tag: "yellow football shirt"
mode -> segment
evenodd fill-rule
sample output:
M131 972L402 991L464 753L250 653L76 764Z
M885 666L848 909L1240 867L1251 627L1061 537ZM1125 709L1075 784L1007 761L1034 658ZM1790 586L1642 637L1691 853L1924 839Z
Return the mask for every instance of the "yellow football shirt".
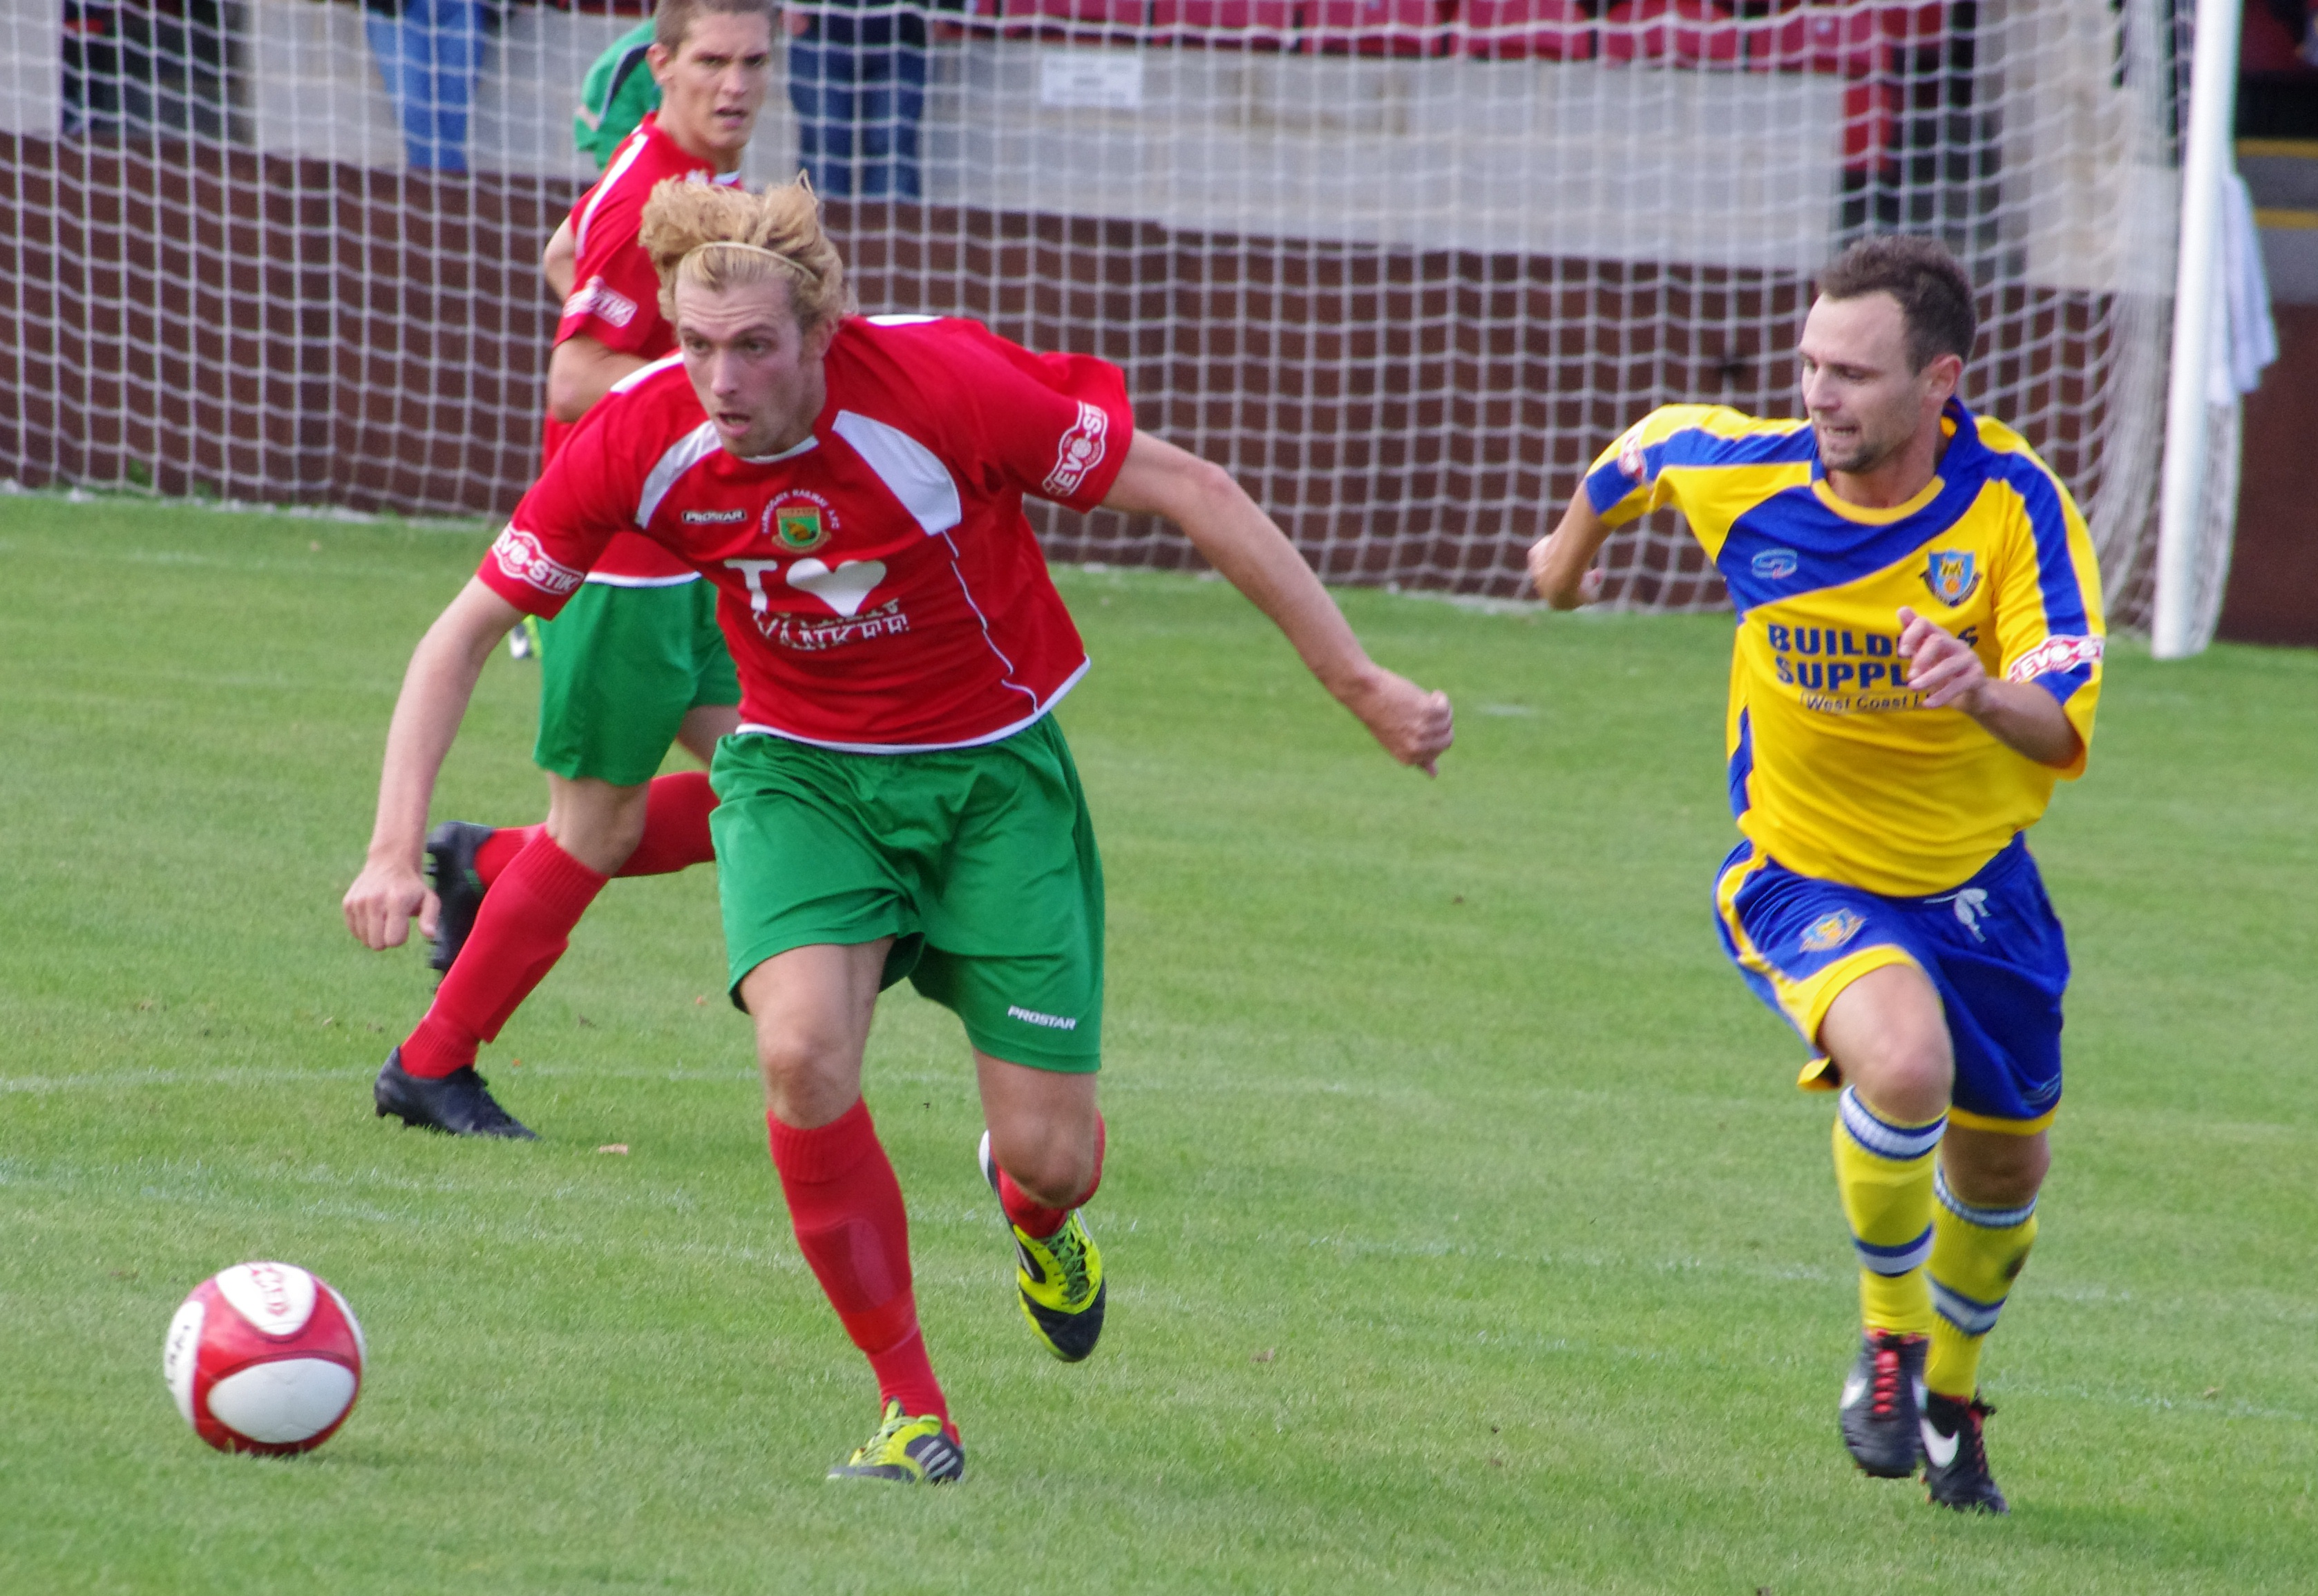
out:
M1961 884L2046 809L2055 779L2081 775L2084 752L2065 770L2035 763L1999 742L1960 710L1924 708L1896 651L1904 604L1972 645L1990 675L2038 684L2059 702L2088 749L2100 686L2104 630L2097 562L2084 522L2066 489L2015 432L1951 402L1942 424L1947 441L1935 480L1909 504L1877 511L1840 501L1825 480L1808 422L1755 418L1721 406L1665 406L1633 426L1594 464L1584 485L1595 511L1613 526L1664 506L1676 507L1726 582L1738 614L1728 722L1730 796L1741 829L1782 865L1893 897L1931 895Z

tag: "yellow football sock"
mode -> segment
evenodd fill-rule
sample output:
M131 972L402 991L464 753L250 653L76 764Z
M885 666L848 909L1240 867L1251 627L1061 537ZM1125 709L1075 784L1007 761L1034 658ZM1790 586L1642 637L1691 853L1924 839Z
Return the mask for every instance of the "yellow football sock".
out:
M1994 1327L2012 1284L2024 1267L2037 1230L2035 1200L2010 1209L1982 1208L1961 1201L1948 1187L1943 1171L1936 1179L1933 1245L1927 1268L1930 1295L1936 1307L1925 1381L1929 1389L1962 1401L1975 1394L1979 1363L1985 1339Z
M1900 1125L1877 1116L1861 1101L1855 1088L1846 1088L1840 1096L1833 1138L1834 1160L1839 1195L1861 1264L1861 1313L1864 1326L1903 1334L1927 1334L1933 1328L1934 1312L1923 1267L1933 1245L1935 1152L1945 1125L1945 1116L1926 1125Z

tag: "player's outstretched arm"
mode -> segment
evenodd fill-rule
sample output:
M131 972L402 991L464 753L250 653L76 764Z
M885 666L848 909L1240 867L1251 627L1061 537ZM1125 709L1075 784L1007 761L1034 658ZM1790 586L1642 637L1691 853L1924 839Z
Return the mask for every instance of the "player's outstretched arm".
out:
M544 247L541 263L543 276L555 298L561 301L570 297L576 274L576 237L567 214Z
M2074 762L2081 748L2080 736L2060 702L2033 682L2017 682L1990 677L1973 648L1907 606L1896 611L1902 628L1897 650L1909 663L1908 686L1922 693L1927 708L1960 707L1992 736L2031 760L2064 768Z
M1528 555L1528 570L1540 596L1554 610L1569 610L1595 601L1599 596L1604 576L1592 562L1610 533L1582 486L1555 531L1532 546Z
M1109 508L1162 516L1180 527L1207 560L1278 625L1322 685L1353 713L1396 759L1434 775L1437 758L1453 741L1452 712L1445 694L1427 691L1371 660L1317 578L1271 519L1225 470L1147 433L1137 431L1121 471L1102 503Z
M432 937L438 906L420 873L427 815L436 775L455 735L484 663L522 614L479 579L473 578L435 622L414 650L390 725L375 823L363 870L345 895L342 905L351 933L374 951L403 944L412 915L419 915L422 932Z
M576 423L619 381L648 363L642 357L611 349L589 336L581 333L557 344L550 358L547 385L547 407L550 415L560 423Z

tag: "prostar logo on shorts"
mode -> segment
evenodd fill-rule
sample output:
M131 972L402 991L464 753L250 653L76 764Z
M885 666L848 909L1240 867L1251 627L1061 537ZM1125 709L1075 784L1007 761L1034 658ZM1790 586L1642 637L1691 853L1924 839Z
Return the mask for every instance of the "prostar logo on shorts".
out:
M1799 947L1805 953L1828 952L1839 948L1855 937L1864 924L1864 919L1853 910L1838 910L1821 916L1806 929L1799 940Z
M551 596L561 596L572 593L584 580L584 573L562 565L547 555L536 537L510 525L501 533L490 550L500 570L510 578L526 583Z
M624 327L633 320L638 309L634 302L605 283L601 276L594 276L563 302L562 314L564 318L592 315L616 327Z
M1070 498L1105 456L1108 423L1108 414L1100 407L1082 399L1076 422L1059 439L1056 463L1041 485L1042 492L1057 498Z
M2022 655L2006 672L2008 680L2025 683L2049 673L2064 673L2082 666L2098 663L2104 656L2105 640L2097 636L2056 635L2048 637Z

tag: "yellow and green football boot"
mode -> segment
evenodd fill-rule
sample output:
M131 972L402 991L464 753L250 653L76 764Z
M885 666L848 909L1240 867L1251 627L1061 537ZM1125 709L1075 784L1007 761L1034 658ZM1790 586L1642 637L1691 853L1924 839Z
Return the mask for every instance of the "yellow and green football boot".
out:
M1093 1351L1103 1325L1107 1287L1100 1251L1085 1227L1080 1211L1073 1210L1062 1229L1049 1238L1033 1238L1009 1221L1017 1255L1019 1296L1023 1314L1040 1341L1057 1358L1068 1363L1083 1360ZM977 1153L982 1170L994 1194L999 1190L998 1171L992 1156L989 1133L985 1131Z
M877 1479L910 1484L945 1484L961 1480L966 1466L962 1444L948 1434L939 1415L910 1416L897 1399L885 1402L880 1429L844 1463L831 1469L829 1479Z

